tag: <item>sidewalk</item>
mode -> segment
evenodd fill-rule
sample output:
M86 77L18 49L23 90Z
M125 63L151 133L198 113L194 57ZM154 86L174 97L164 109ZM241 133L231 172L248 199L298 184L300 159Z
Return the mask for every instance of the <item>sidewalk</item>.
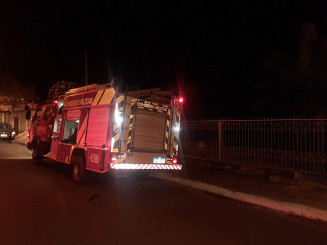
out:
M159 173L152 176L154 177L174 182L214 194L232 199L275 210L290 214L327 222L327 178L313 178L310 176L300 176L295 179L288 176L285 172L279 171L269 175L266 172L254 169L249 169L245 168L241 169L226 168L221 170L200 163L195 165L193 160L188 160L182 172ZM188 164L188 162L193 162L193 164Z

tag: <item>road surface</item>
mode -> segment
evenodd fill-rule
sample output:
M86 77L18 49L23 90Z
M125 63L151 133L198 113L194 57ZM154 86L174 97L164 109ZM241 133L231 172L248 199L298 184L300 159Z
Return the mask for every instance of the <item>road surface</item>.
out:
M22 146L5 142L0 142L0 244L129 244L135 245L140 244L242 244L327 244L327 224L303 219L216 197L188 188L171 183L150 178L120 178L114 183L107 183L105 178L101 178L95 174L91 174L89 184L82 186L77 186L70 179L68 166L50 161L46 161L44 165L39 167L33 165L30 156L30 152Z

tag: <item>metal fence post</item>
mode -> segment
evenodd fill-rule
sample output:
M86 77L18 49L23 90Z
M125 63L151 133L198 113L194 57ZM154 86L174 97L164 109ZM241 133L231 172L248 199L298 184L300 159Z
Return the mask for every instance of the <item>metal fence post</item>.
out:
M222 159L221 155L222 153L222 122L220 119L218 122L218 137L219 135L218 144L218 160L221 161Z

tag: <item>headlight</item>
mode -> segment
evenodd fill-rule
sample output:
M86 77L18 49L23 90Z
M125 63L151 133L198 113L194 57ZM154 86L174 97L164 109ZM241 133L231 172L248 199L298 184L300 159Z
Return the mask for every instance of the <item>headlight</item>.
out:
M118 110L118 106L116 103L114 117L115 119L115 123L119 126L121 125L123 121L123 117L119 114Z
M173 126L173 130L175 133L179 133L180 129L180 126L178 125L174 127Z
M115 114L115 122L117 125L121 125L123 121L122 116L118 115L120 114Z
M15 132L10 133L13 135L15 135Z

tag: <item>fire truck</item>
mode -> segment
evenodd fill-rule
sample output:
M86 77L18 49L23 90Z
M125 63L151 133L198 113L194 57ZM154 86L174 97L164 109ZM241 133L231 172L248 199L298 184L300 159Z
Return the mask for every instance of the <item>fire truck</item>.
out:
M35 164L40 165L44 157L49 158L70 165L72 169L72 179L77 183L81 183L85 178L86 169L100 173L113 172L117 170L149 170L153 171L166 170L182 170L182 165L178 161L179 135L183 98L173 97L169 91L163 91L157 88L151 89L120 92L122 87L111 84L100 85L95 84L69 90L62 98L37 107L30 126L28 148L32 150L32 159Z

